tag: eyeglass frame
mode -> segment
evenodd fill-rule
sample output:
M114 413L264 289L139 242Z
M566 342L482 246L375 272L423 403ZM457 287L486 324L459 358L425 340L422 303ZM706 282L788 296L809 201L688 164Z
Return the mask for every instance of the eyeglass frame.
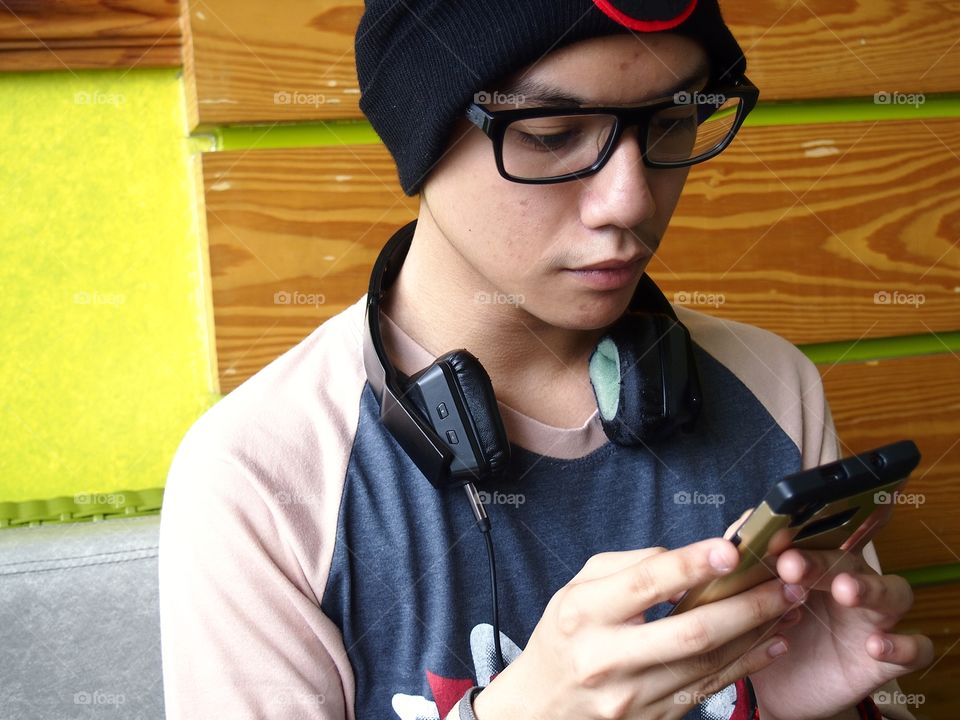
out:
M729 146L748 115L756 105L760 91L744 74L732 83L709 86L695 93L691 91L680 91L669 98L654 99L634 106L585 106L520 108L492 111L473 101L465 111L466 118L492 140L497 168L501 176L510 181L526 184L553 184L590 176L601 171L617 147L625 129L637 124L641 131L638 136L642 160L647 167L658 169L671 169L691 166L713 158ZM503 162L503 140L506 129L512 122L533 117L550 117L604 114L615 116L614 129L601 155L591 166L583 170L545 178L520 178L507 173ZM676 102L676 95L684 94L710 94L741 98L734 123L725 140L706 154L690 160L662 162L648 160L647 145L649 121L656 112L671 107L682 107L692 104ZM698 128L707 120L708 116L696 124Z

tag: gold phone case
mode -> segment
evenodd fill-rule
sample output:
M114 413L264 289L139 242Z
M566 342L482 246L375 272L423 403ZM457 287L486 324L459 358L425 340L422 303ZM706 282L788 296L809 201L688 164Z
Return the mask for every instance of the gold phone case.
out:
M801 522L795 522L792 515L775 513L766 502L762 502L742 523L735 533L739 538L740 563L731 573L688 591L671 611L670 615L681 613L705 603L729 597L775 577L775 572L762 561L772 554L777 554L790 547L821 550L842 548L854 536L868 517L880 507L874 497L882 492L891 495L906 483L907 477L903 478L826 504Z

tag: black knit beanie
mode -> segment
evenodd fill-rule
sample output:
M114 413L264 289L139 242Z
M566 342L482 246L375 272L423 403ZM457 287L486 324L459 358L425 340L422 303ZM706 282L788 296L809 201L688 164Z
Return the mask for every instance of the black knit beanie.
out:
M711 81L732 79L745 72L746 62L740 47L723 20L716 0L367 0L355 37L356 64L361 95L359 106L396 161L401 186L408 197L417 194L424 179L445 150L456 119L461 117L477 91L498 89L487 86L563 46L592 37L620 33L670 31L696 39L705 49L711 62Z

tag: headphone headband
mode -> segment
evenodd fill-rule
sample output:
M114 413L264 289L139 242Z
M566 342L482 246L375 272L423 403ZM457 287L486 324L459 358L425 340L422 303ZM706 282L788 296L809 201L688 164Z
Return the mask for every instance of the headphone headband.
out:
M410 246L416 224L415 219L398 230L388 241L375 262L371 275L367 298L364 324L363 357L366 374L379 402L381 420L430 481L435 485L447 475L454 455L432 427L424 421L399 382L398 372L387 356L383 343L380 325L380 306L385 292L396 279Z

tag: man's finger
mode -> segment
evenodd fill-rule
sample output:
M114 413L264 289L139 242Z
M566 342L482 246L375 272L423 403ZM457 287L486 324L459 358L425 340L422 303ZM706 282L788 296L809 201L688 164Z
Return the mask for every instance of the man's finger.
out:
M912 607L914 598L912 589L906 579L897 575L887 575L842 573L834 577L831 587L831 593L835 600L842 605L870 611L873 615L872 620L886 629L892 628L901 617Z
M934 659L934 648L931 639L925 635L883 634L878 633L867 638L866 647L868 655L881 662L894 664L903 667L907 673L929 666Z
M862 573L870 570L860 555L841 550L802 550L792 547L778 556L776 563L776 572L786 584L801 585L811 589L829 590L835 576L843 572Z
M624 635L622 639L626 651L647 665L672 663L719 648L758 628L764 627L761 637L769 636L779 628L774 625L797 605L785 597L780 581L769 580L743 593L699 606L683 613L662 618L635 631L635 637Z
M579 572L574 577L571 582L583 582L600 578L620 571L652 555L668 551L665 547L658 546L627 551L618 551L598 553L590 557Z
M674 703L690 706L701 702L707 697L743 677L757 673L788 652L788 641L778 634L764 639L745 652L738 653L733 661L720 670L700 679L695 683L675 692L673 696ZM780 647L774 651L774 646Z
M567 611L574 616L588 616L598 622L608 624L620 624L636 617L655 604L665 601L680 592L722 575L734 568L739 558L738 552L730 541L718 538L712 538L669 551L652 554L639 561L614 573L585 582L568 586L564 603L568 605Z
M723 535L723 539L731 539L739 527L752 512L754 508L751 507L746 509L737 520L732 523L726 530Z

